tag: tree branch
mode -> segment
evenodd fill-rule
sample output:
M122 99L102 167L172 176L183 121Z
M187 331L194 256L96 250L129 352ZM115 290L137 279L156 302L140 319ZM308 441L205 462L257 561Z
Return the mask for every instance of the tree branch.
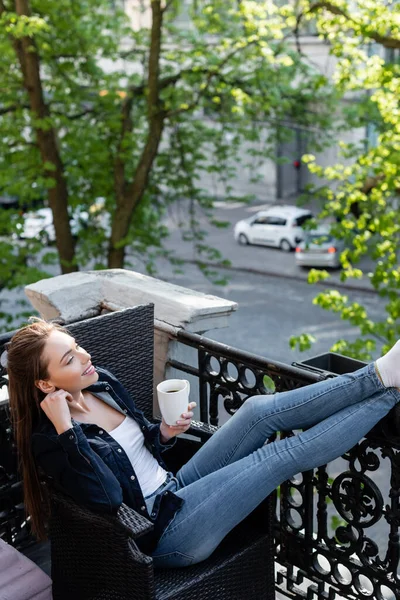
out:
M159 93L159 76L162 30L163 12L161 8L161 0L151 0L152 17L151 38L149 55L148 76L147 116L149 127L146 142L142 151L133 179L129 184L125 180L123 184L124 193L117 203L113 221L108 258L108 268L115 268L122 267L124 263L126 244L122 243L128 233L131 220L135 209L143 198L153 164L157 154L163 131L165 119L165 111L161 105ZM130 126L129 116L132 97L126 99L124 106L126 113L125 125Z
M68 193L67 184L64 174L64 168L58 146L57 133L53 125L47 128L37 125L33 125L43 165L47 163L52 164L52 169L44 169L45 173L54 180L54 185L48 188L48 198L53 217L57 247L59 253L62 272L66 273L76 271L75 260L74 241L72 236L68 211ZM23 84L28 96L31 110L37 119L47 119L50 115L49 109L44 99L43 87L40 69L40 59L34 38L26 35L18 38L12 38L14 47L23 77ZM29 18L31 14L29 0L15 0L15 11L18 17Z
M98 113L94 109L90 109L84 110L79 113L72 114L67 116L64 112L55 110L56 109L52 108L51 111L52 114L62 116L66 118L67 120L72 121L76 120L90 114L96 114Z
M148 68L148 114L150 120L152 115L159 110L159 73L161 48L162 26L162 12L160 0L152 0L151 5L153 17L152 21L151 40Z
M162 9L162 13L164 13L169 9L172 4L173 4L174 0L167 0L166 4L165 5Z
M0 115L3 115L11 112L15 112L17 110L21 108L29 109L31 107L30 106L26 104L24 105L19 105L15 104L8 107L0 108Z
M337 15L344 16L347 20L355 22L350 15L343 10L330 2L322 0L322 1L316 3L311 5L309 10L307 12L311 13L317 11L322 8L326 8L330 12Z
M123 100L121 114L122 118L120 139L118 144L114 166L114 182L117 206L118 205L122 204L124 200L125 184L125 159L122 158L123 143L126 136L132 129L132 121L131 114L133 102L133 96L131 95Z
M253 40L244 47L235 48L231 52L226 55L219 65L215 67L211 70L205 70L208 74L205 85L198 93L196 99L190 104L187 107L173 111L169 111L166 115L168 119L179 114L193 110L197 106L202 95L206 93L214 77L217 76L222 69L229 61L234 56L239 52L246 49L251 46L255 44L259 40Z
M354 19L345 11L328 1L322 1L314 3L306 13L315 13L321 10L325 9L334 14L344 16L349 22L354 24L361 28L362 24ZM395 49L400 48L400 40L389 36L383 36L373 31L372 32L368 32L361 34L365 37L372 39L386 48L391 48ZM298 27L300 21L305 14L303 11L297 18L297 23L296 27Z
M148 48L144 47L134 47L136 48L132 48L129 50L123 51L118 54L121 59L125 59L132 55L135 55L140 54L144 55L148 52Z

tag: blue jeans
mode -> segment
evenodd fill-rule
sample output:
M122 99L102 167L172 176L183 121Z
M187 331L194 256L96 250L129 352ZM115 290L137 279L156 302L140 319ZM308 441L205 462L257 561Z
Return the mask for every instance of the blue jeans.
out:
M166 485L185 501L163 533L153 554L154 564L158 567L176 567L190 565L206 559L229 532L250 513L281 483L299 473L328 463L351 449L400 399L400 392L395 388L385 388L376 373L373 363L355 372L287 392L250 397L233 417L218 430ZM297 435L267 444L264 443L274 432L308 428Z

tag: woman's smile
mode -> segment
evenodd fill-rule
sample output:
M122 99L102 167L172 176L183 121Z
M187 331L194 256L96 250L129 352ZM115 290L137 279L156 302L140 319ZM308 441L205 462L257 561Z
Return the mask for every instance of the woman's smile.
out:
M91 363L82 374L82 376L84 376L91 375L95 373L95 368Z

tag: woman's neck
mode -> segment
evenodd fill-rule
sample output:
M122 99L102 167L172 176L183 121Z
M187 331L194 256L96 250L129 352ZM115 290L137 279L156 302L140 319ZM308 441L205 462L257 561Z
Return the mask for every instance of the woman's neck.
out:
M85 397L82 391L77 394L77 396L73 395L73 401L69 402L70 410L76 413L81 413L90 414L90 405L89 396Z

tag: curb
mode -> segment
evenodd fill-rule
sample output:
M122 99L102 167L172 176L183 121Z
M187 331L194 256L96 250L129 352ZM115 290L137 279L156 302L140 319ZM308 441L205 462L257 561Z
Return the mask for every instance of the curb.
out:
M191 259L180 259L184 263L197 265L199 262L208 267L227 270L227 271L231 271L256 274L257 275L272 277L283 279L299 281L307 283L307 279L298 275L289 275L284 273L280 273L272 271L268 271L257 269L250 267L240 267L220 265L216 263L202 261L198 261ZM361 286L351 286L341 282L324 281L320 281L310 285L318 285L331 288L333 287L350 291L361 292L376 295L378 292L374 289Z

